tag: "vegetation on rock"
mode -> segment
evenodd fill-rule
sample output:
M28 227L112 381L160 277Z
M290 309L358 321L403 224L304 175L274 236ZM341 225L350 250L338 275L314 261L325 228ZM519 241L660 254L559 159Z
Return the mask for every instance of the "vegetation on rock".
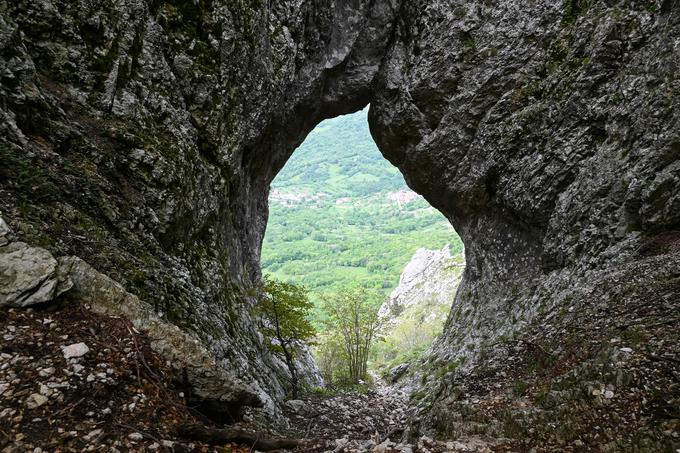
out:
M440 251L430 251L421 249L414 256L400 278L400 284L392 294L389 301L382 306L379 313L382 323L380 339L372 350L369 367L394 381L401 376L392 375L393 368L401 364L404 371L404 365L415 362L423 356L443 330L444 325L453 304L465 266L465 261L462 254L451 256L448 249Z

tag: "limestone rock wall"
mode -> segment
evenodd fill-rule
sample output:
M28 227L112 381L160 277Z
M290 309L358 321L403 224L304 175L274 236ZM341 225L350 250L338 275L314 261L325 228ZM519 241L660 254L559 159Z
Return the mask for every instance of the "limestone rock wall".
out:
M254 301L252 288L259 276L259 251L267 217L267 197L270 182L305 135L322 119L360 109L369 102L373 81L389 40L397 7L391 1L316 1L144 0L104 1L24 0L0 4L0 211L20 240L45 248L55 255L76 255L132 290L162 317L199 335L226 368L259 390L270 412L283 396L286 372L263 346L250 310Z
M450 317L429 364L435 377L423 380L423 392L414 404L413 426L422 431L448 431L448 435L485 431L472 423L457 432L454 428L462 420L482 421L481 410L471 405L456 412L451 407L479 389L479 375L463 385L472 369L500 360L489 353L493 345L520 336L528 324L539 330L549 314L581 309L583 314L624 310L623 286L617 274L632 274L641 261L640 251L665 231L680 228L680 111L679 107L680 9L674 2L587 1L411 1L403 2L397 35L383 65L369 117L372 132L383 154L402 170L410 186L448 216L465 243L467 267ZM636 281L673 281L677 273L673 259ZM678 290L666 289L664 295L669 301Z

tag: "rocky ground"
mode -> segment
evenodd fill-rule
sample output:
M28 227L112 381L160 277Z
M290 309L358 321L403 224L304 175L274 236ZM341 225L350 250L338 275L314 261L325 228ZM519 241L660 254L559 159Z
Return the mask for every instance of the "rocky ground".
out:
M458 401L440 401L450 406L452 418L465 407L469 416L446 421L448 427L460 429L448 443L421 436L406 443L409 395L378 380L376 387L367 393L310 394L286 403L285 415L289 426L278 430L243 422L233 426L262 439L300 439L296 452L359 452L400 453L564 451L586 452L616 432L620 442L629 442L623 433L634 437L652 430L668 440L647 451L663 451L680 440L677 422L678 388L677 343L671 343L667 326L677 324L677 309L670 309L648 314L657 320L643 332L623 330L620 336L607 340L609 355L603 356L599 335L591 334L591 341L578 351L581 356L602 356L596 376L585 374L590 368L579 369L567 359L548 362L544 355L555 349L541 337L506 342L507 359L493 369L479 367L473 380L460 383L463 393ZM85 303L62 299L57 304L29 309L1 309L0 321L0 452L151 451L185 452L192 451L258 451L252 443L220 441L213 436L222 429L188 405L189 396L180 376L150 348L146 333L137 331L126 318L96 314ZM476 423L514 425L533 442L523 443L486 435L483 440L469 430ZM562 407L554 433L567 429L584 433L579 440L566 444L554 443L554 436L545 436L547 408ZM527 368L527 362L534 362L535 376L518 375L518 370ZM630 311L636 320L642 313L638 310ZM585 389L576 394L568 393L576 387ZM585 386L567 384L570 379ZM564 344L564 350L577 351ZM580 319L584 329L590 326Z
M176 376L162 359L150 349L148 339L143 333L137 332L127 319L94 314L85 304L62 301L63 305L37 309L0 309L0 449L3 453L31 451L35 452L116 451L213 451L213 447L205 443L193 441L177 435L179 427L209 422L186 405L186 396L181 385L181 376ZM240 451L235 444L231 451Z
M310 395L298 400L294 400L286 402L286 415L290 421L292 431L305 438L319 439L316 445L307 446L305 451L325 451L329 450L344 451L368 451L380 444L399 439L405 428L407 395L397 390L393 390L378 380L375 389L366 393L347 393L334 396Z
M508 445L492 445L479 439L471 439L443 442L424 436L410 443L403 440L407 425L407 412L408 394L376 379L375 388L367 393L347 393L334 396L308 395L300 400L288 401L286 413L291 425L292 432L302 438L310 439L308 443L300 447L296 451L313 452L339 452L354 453L364 452L391 453L492 452L510 451Z
M614 273L603 274L600 284L561 310L545 311L540 321L526 326L521 334L484 345L484 353L462 373L463 361L438 362L427 359L409 368L418 369L420 387L407 394L378 380L374 389L368 393L310 394L286 403L285 420L275 428L254 423L257 417L227 427L216 424L192 406L193 395L187 381L187 365L170 364L151 348L151 331L137 330L128 318L95 312L96 301L86 302L67 293L31 308L0 308L0 453L24 452L127 451L258 451L288 448L300 452L438 453L443 452L665 452L676 453L680 447L680 348L677 340L680 329L680 233L660 237L639 250L640 258ZM440 437L450 441L433 441L419 423L421 410L428 413L435 409L440 415L435 421ZM613 307L601 294L618 288L620 304Z
M83 302L61 298L58 303L29 309L3 308L0 314L0 453L26 452L129 451L135 452L158 451L178 452L199 451L259 451L250 444L217 442L206 435L186 434L193 426L213 435L221 429L188 405L189 396L180 376L150 348L148 336L134 328L126 318L96 314ZM407 395L379 381L375 389L366 393L308 394L301 399L287 402L285 413L289 426L276 431L244 421L233 426L259 437L271 439L292 438L302 440L297 452L426 452L491 451L481 442L439 442L423 437L412 444L401 443L406 425Z

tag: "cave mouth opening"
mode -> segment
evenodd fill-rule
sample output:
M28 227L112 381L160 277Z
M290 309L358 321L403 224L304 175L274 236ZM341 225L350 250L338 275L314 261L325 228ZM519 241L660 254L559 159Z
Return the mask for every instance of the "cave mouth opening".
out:
M383 333L387 339L372 356L376 368L385 368L416 351L424 351L440 333L451 306L464 268L463 243L447 219L421 196L410 189L400 171L382 156L369 131L366 109L322 121L307 136L272 182L269 195L269 216L260 259L262 273L278 280L304 285L314 306L312 313L313 322L319 327L324 316L320 303L324 295L335 293L349 287L360 286L382 292L384 302L380 310L381 318L387 319L388 331ZM422 287L425 280L437 280L430 290Z

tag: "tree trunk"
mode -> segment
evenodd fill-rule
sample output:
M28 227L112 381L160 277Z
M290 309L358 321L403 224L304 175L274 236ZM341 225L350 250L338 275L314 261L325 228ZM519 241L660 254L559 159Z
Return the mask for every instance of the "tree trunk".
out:
M293 399L298 399L298 379L297 372L292 355L289 350L285 342L281 342L281 346L283 350L286 363L288 368L291 375L291 394Z

